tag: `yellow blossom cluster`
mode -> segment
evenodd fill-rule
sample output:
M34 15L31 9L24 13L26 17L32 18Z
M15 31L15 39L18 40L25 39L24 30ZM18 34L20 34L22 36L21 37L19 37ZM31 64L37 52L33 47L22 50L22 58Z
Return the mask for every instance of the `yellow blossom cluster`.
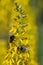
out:
M34 19L36 18L33 16L33 13L31 13L31 10L30 7L28 3L29 3L29 0L12 0L10 1L10 6L6 6L6 10L8 10L9 11L9 13L8 13L10 17L9 18L8 21L9 21L9 39L8 42L9 42L9 49L7 49L7 55L5 56L5 59L3 63L3 65L39 65L37 64L37 57L36 57L36 34L37 34L37 28L35 24L35 20ZM11 38L10 36L12 36L12 34L14 39ZM9 14L11 12L11 15ZM6 4L5 3L3 5L5 4L6 5L7 3ZM6 3L6 0L5 0ZM7 9L7 8L9 8ZM9 19L11 19L9 20ZM11 41L11 40L13 40ZM8 0L7 1L8 1ZM8 4L9 4L9 3ZM9 9L9 10L8 9ZM22 48L22 49L21 49Z

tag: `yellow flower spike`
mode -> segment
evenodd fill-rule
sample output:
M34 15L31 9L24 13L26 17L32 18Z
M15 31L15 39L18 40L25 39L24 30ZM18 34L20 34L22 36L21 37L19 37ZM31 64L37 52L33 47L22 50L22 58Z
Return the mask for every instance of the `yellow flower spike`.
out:
M28 3L29 1L28 0L15 0L15 2L14 5L11 5L10 9L11 8L11 10L9 10L11 12L11 16L10 19L11 21L9 26L10 26L9 35L11 34L15 35L16 40L13 41L12 43L9 43L9 47L10 47L10 49L8 49L8 53L7 53L7 56L5 57L6 60L6 57L9 57L7 59L10 64L9 65L32 65L33 64L33 65L37 65L36 59L35 61L33 60L36 57L36 50L35 49L36 49L36 46L35 45L36 45L36 35L35 35L37 31L35 23L34 23L34 17L33 17L34 13L32 13L30 12L31 9L30 9L30 7ZM26 47L29 50L25 52L19 52L19 50L17 50L17 48L19 46L22 45L23 47ZM27 26L22 27L23 25L21 25L21 22L22 24L24 23L24 24L29 24ZM20 12L20 9L21 9L22 13ZM25 62L27 61L28 58L28 63ZM6 6L9 9L8 6ZM18 29L19 31L16 30ZM30 59L32 60L30 61ZM29 52L30 52L30 55ZM13 61L13 64L12 64ZM8 3L10 5L10 4ZM16 8L18 8L16 9ZM22 13L24 13L22 14ZM18 16L20 16L18 17ZM27 16L25 17L25 16ZM22 30L24 30L22 31ZM5 1L6 2L6 1ZM15 4L16 4L16 5ZM22 7L21 7L22 6ZM3 13L3 12L2 12ZM7 62L7 61L6 62ZM26 63L26 64L25 64ZM7 65L8 65L8 64Z

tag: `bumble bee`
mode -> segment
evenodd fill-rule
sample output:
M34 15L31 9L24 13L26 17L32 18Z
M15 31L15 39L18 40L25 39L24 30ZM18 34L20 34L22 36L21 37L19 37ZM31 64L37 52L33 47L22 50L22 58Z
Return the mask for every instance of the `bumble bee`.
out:
M12 34L10 37L10 43L12 43L15 38L14 34L13 36Z
M27 48L22 46L20 46L16 49L19 50L21 52L26 52L27 50Z

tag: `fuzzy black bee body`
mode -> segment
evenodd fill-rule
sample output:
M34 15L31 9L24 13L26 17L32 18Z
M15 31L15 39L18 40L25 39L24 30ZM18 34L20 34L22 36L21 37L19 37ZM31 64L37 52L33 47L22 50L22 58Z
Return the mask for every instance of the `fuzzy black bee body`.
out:
M20 52L24 52L28 49L25 47L24 47L21 46L17 48Z
M12 43L15 38L15 36L13 35L11 36L10 37L10 43Z

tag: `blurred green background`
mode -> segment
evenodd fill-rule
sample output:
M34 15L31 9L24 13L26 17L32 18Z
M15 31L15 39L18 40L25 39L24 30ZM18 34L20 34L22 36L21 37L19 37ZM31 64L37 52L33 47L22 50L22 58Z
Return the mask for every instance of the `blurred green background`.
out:
M30 0L30 6L32 10L32 12L35 11L36 12L35 10L37 10L37 11L36 16L35 14L36 17L35 18L37 29L38 29L37 34L37 44L36 42L37 46L37 51L38 63L39 65L43 65L43 0Z

